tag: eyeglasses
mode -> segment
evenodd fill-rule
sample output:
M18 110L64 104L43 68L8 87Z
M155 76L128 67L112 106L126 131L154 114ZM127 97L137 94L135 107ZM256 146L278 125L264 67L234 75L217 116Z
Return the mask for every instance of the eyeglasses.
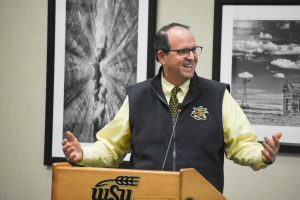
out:
M201 46L196 46L192 48L177 49L175 50L168 50L170 51L174 51L180 56L184 57L188 57L190 54L191 51L194 55L201 55L203 47Z

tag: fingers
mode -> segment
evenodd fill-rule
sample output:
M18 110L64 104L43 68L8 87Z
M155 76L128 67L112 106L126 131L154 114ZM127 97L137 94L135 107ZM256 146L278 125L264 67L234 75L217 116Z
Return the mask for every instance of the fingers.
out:
M65 156L67 160L67 161L72 162L77 162L81 161L82 157L82 150L80 145L76 137L69 131L67 131L66 134L66 140L65 138L62 142L62 149Z
M66 137L68 141L75 141L73 140L77 138L71 133L73 132L67 131L66 133Z
M68 148L65 153L66 159L70 162L76 162L76 158L77 156L78 158L77 153L74 147L73 148L72 146Z
M66 139L63 139L62 144L63 148L62 149L65 155L66 155L66 153L69 148L72 144L73 141L74 143L74 138L76 139L73 134L69 131L67 131L66 134Z
M269 151L265 148L265 149L260 152L262 152L263 160L265 163L272 163L275 159L276 154L275 156L274 153Z
M72 152L76 150L75 149L70 143L66 143L68 144L64 145L62 149L66 157L69 157Z
M65 156L67 160L67 161L72 162L78 162L81 160L78 160L80 156L79 157L78 152L75 146L69 143L67 143L64 147L63 145L63 149L62 147Z
M276 154L275 153L274 151L269 145L266 141L267 140L266 138L264 144L263 142L264 149L262 150L263 160L266 163L272 163L275 159Z
M264 140L265 140L263 144L266 149L270 152L275 150L276 149L276 145L275 145L274 141L267 137L265 137Z
M262 151L262 158L265 164L266 163L267 164L272 162L272 160L269 154L266 150L262 150L261 153Z
M280 142L279 141L282 136L282 133L277 133L273 135L272 134L272 138L274 142L275 146L279 148Z
M76 152L72 152L69 157L69 160L67 161L76 163L81 161L82 159L82 152L81 154Z
M279 141L282 136L282 133L275 133L277 134L273 134L271 139L267 137L264 138L265 141L263 142L264 150L263 148L262 153L263 161L266 163L270 163L274 162L274 161L279 150L280 144L280 142Z
M269 138L265 138L265 140L263 144L264 147L266 151L266 154L269 154L270 157L274 157L276 153L276 148L274 144Z

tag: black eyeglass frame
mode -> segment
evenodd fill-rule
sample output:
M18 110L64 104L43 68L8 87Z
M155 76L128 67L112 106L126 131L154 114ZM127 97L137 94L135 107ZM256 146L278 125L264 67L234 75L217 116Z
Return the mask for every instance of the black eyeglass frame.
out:
M175 52L180 56L186 57L189 56L190 52L191 52L191 50L194 55L198 55L198 56L202 54L203 48L202 46L196 46L192 48L175 49L168 50L168 52L174 51ZM198 48L200 49L200 53L197 54L196 51L197 47Z

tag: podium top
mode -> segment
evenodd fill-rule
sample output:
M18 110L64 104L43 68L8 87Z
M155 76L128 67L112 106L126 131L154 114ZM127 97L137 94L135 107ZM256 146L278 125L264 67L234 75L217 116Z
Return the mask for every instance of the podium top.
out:
M90 199L105 200L122 199L127 200L136 199L140 200L145 199L159 199L182 200L192 199L195 200L222 200L226 198L207 181L194 169L183 169L178 172L146 170L119 169L84 167L75 167L67 163L53 163L52 188L52 200L67 200L71 199L75 200Z

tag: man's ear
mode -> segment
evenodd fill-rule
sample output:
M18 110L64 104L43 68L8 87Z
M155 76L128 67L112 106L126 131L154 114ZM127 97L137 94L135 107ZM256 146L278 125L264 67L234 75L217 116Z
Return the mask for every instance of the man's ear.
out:
M164 51L160 50L157 52L157 56L158 60L162 65L165 64L166 54Z

